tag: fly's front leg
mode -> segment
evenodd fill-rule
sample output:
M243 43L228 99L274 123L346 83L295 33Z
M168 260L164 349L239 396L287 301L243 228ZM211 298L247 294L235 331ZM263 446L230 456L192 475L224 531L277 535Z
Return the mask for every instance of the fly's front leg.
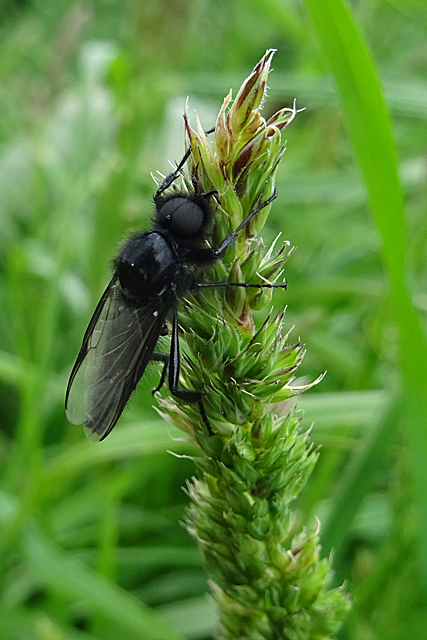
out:
M203 420L208 430L210 435L214 435L208 420L202 400L202 396L201 391L184 389L179 389L180 359L180 352L178 330L178 318L176 309L174 309L172 323L171 350L170 350L168 383L171 394L187 403L192 404L197 403Z
M277 196L277 190L275 189L271 197L250 212L238 227L223 240L217 248L203 248L192 252L191 259L194 264L205 265L212 263L219 259L225 250L236 242L239 233L250 221L256 214L271 203ZM203 285L204 286L259 286L257 285L246 285L243 283L230 283L226 281ZM214 197L216 192L211 192L205 196ZM270 288L274 286L266 283L264 288ZM281 284L280 287L284 288L287 286ZM195 286L199 286L197 282Z
M275 188L272 196L250 212L247 216L242 222L236 229L235 231L230 234L224 239L220 245L214 252L216 258L219 258L222 253L230 246L236 242L239 233L250 221L257 213L267 206L274 200L277 198L277 189Z
M156 201L163 193L178 177L182 168L192 152L191 146L187 151L175 170L167 175L163 181L158 188L154 196L154 201Z
M277 191L275 188L272 196L250 212L238 227L222 241L218 248L214 249L202 249L192 255L195 263L204 264L217 260L225 250L236 242L239 233L250 221L256 214L271 203L277 196ZM193 282L193 288L205 288L226 287L230 286L247 288L268 289L278 288L287 289L287 284L286 280L281 283L242 283L232 282L228 280L213 282Z
M177 179L180 174L181 170L188 159L192 152L191 145L185 153L182 159L175 170L167 175L163 181L159 186L154 196L154 200L155 202L172 183ZM206 135L215 132L215 127L205 132Z

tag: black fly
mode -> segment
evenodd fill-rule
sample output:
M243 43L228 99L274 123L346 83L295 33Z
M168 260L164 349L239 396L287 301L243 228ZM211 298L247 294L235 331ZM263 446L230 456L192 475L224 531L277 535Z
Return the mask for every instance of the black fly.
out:
M102 440L108 435L116 423L150 361L163 362L163 368L160 383L153 393L161 387L167 377L171 394L188 403L197 403L208 430L212 433L202 402L202 391L179 388L180 361L177 307L182 295L201 287L230 286L265 287L286 287L285 283L276 285L254 285L224 281L215 283L196 282L192 273L194 267L206 267L213 264L227 248L235 242L238 234L256 214L276 197L276 192L248 215L235 231L227 236L217 248L207 248L206 241L213 224L213 213L210 199L216 194L178 193L164 195L165 190L176 180L191 152L190 148L175 170L167 176L154 194L156 212L152 230L135 234L126 244L115 262L114 274L100 300L90 321L68 383L65 402L67 417L72 424L83 424L89 440ZM170 354L156 352L156 344L160 336L168 334L166 320L172 323Z

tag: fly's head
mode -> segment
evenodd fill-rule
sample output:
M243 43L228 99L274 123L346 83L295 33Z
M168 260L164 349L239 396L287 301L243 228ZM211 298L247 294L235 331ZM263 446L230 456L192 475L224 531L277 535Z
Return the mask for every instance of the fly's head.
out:
M210 194L182 193L177 193L169 196L161 196L155 199L156 213L155 228L162 232L167 233L178 247L199 247L212 231L213 219L213 214L210 202Z

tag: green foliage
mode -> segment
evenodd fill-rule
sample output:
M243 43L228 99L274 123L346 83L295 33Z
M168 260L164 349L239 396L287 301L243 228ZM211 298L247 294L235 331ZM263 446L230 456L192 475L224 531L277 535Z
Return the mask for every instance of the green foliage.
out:
M147 629L169 624L169 635L205 639L211 637L217 620L196 545L178 521L184 519L188 498L180 489L191 475L203 475L186 456L196 456L194 448L180 441L181 433L155 416L150 389L159 379L155 366L113 433L99 446L86 442L81 430L66 423L62 404L66 381L91 311L108 279L108 264L129 227L147 228L154 186L149 171L169 172L166 160L182 157L184 136L182 113L187 95L206 127L212 126L224 95L239 84L268 46L277 48L265 111L266 119L295 98L305 110L287 130L286 161L277 168L278 198L261 233L266 247L282 232L275 251L280 251L285 239L298 248L286 264L287 292L275 291L271 319L287 305L286 318L290 344L306 344L301 385L328 371L322 383L298 399L303 431L315 421L311 437L322 453L294 507L296 530L315 525L315 515L321 519L322 555L335 548L333 564L336 585L347 579L355 606L340 636L348 640L422 638L427 627L425 594L426 570L418 550L425 537L418 515L426 512L424 423L426 415L418 399L425 380L415 360L423 355L418 334L407 331L403 354L412 358L409 401L402 410L398 334L384 265L396 258L395 273L401 278L402 223L392 224L400 205L390 178L397 163L406 205L406 287L423 325L427 307L425 294L427 233L425 180L426 108L425 3L417 0L351 3L352 20L339 2L316 3L323 11L312 24L301 3L270 0L209 0L203 3L150 1L76 3L47 0L43 3L6 1L0 10L0 73L2 81L0 132L0 541L1 568L0 637L13 640L145 638ZM371 66L372 57L392 120L397 153L389 157L388 129ZM360 172L353 148L357 136L364 136L370 169ZM393 245L386 261L375 227L388 222ZM236 276L253 282L258 254L250 257ZM380 193L373 223L363 180ZM350 121L349 100L358 112L355 90L365 117ZM215 348L232 351L238 346L221 339ZM259 328L267 314L263 309L252 314ZM376 111L371 123L367 105ZM166 455L166 448L183 457ZM362 52L365 40L371 53Z

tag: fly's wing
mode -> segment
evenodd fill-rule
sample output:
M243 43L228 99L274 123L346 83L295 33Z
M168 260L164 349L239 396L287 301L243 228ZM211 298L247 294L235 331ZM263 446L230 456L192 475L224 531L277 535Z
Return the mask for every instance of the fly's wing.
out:
M117 422L132 392L135 388L151 358L172 302L172 296L159 298L138 308L128 306L122 295L119 281L115 274L101 298L90 322L68 384L65 403L67 418L72 424L83 424L86 434L90 440L98 441L105 438Z

